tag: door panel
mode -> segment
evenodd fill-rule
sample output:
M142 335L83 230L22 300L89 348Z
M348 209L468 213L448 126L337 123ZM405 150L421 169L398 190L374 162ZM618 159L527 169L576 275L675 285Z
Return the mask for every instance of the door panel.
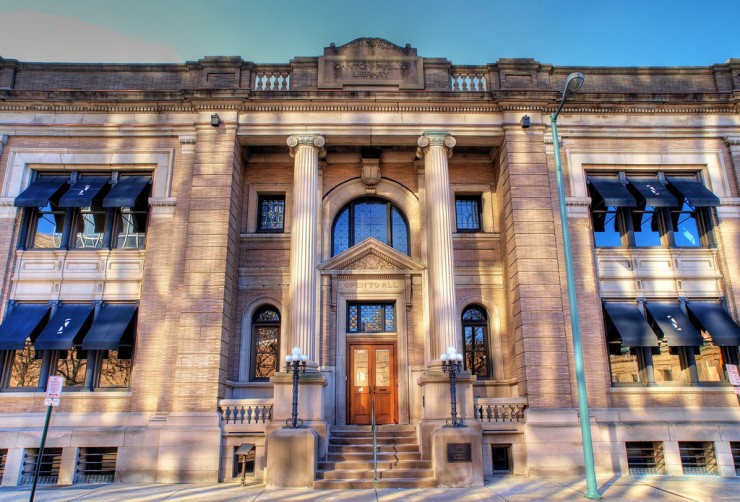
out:
M396 408L395 344L349 343L348 352L350 356L349 375L349 407L351 424L372 424L372 405L375 400L375 416L377 424L387 424L396 423Z

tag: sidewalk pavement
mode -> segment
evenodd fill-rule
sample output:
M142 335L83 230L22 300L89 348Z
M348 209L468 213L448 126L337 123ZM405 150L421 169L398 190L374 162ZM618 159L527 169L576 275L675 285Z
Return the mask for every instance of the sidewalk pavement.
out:
M310 501L393 502L410 502L449 501L452 497L456 502L473 501L555 501L586 500L585 479L566 477L529 478L516 476L489 477L482 488L459 488L331 490L266 490L264 485L241 486L231 483L204 485L182 484L124 484L56 486L38 486L35 497L37 502L100 501L140 501L144 502L171 501L205 502L242 501L306 502ZM640 477L598 478L599 491L605 501L740 501L740 477L726 478L711 476L646 476ZM30 487L0 487L0 502L29 500Z

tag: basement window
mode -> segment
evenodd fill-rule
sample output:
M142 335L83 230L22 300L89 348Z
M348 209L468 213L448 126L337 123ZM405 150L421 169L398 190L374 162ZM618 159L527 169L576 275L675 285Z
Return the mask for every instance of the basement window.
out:
M492 461L492 471L494 475L512 474L511 445L506 445L491 445Z
M103 448L81 448L78 457L74 483L85 484L96 484L113 483L117 460L117 455L118 449L115 447L107 447Z
M740 476L740 442L731 442L730 445L736 473L736 475Z
M663 446L662 442L627 442L626 445L627 458L630 475L666 475Z
M679 448L684 475L718 475L718 471L713 442L679 442Z
M45 448L39 460L39 449L26 449L25 452L22 471L19 485L32 485L37 462L40 462L38 485L57 485L62 455L62 448Z

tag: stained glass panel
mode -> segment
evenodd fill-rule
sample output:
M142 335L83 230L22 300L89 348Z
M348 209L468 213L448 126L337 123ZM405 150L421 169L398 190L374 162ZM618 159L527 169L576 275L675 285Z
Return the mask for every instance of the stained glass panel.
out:
M355 235L354 244L358 243L370 237L374 237L381 242L388 244L387 235L387 220L386 216L387 204L376 202L364 202L355 204L355 219L354 223Z
M284 197L276 196L272 196L268 197L260 198L260 231L282 231L284 228L284 220L285 202Z
M490 370L487 335L487 317L485 311L481 308L474 306L465 310L462 315L464 364L466 369L479 378L485 379L490 377Z
M408 232L407 225L403 217L397 209L393 208L391 214L392 212L392 247L407 255L409 254L408 243Z
M395 332L395 309L393 304L350 304L348 307L348 332L353 333L372 333Z
M401 212L389 202L379 199L372 199L364 198L352 202L338 214L335 220L332 234L333 240L332 253L336 255L361 242L366 239L371 237L400 251L405 254L409 254L408 226Z
M254 354L253 361L252 378L255 380L265 380L274 375L278 369L280 361L279 352L280 317L278 312L271 308L264 308L256 312L253 318L253 346Z
M465 197L456 199L456 211L457 231L480 231L480 199L476 197Z

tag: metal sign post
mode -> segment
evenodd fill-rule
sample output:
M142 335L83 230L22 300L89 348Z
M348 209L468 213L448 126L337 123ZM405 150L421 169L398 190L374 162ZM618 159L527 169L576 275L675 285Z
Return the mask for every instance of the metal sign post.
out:
M50 376L47 383L46 397L44 403L47 407L47 411L40 444L39 452L36 461L32 488L30 496L29 502L33 502L34 500L43 454L46 439L51 415L52 409L60 404L60 398L64 383L64 378L59 376Z

